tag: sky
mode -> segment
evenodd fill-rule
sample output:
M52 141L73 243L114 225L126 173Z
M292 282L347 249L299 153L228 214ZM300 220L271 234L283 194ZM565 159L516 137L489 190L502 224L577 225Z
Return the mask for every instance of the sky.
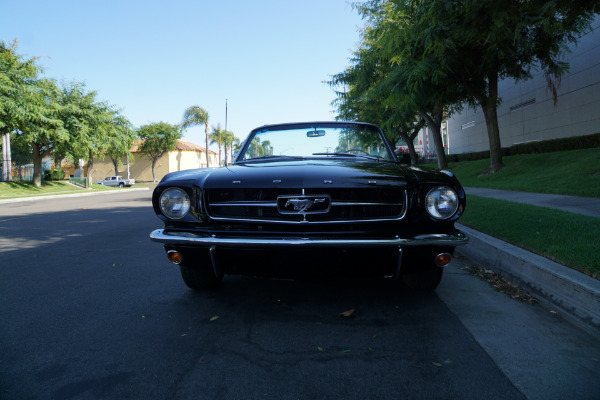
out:
M198 0L142 1L114 0L94 1L0 0L0 39L8 42L18 38L17 53L25 57L42 56L38 62L44 69L44 76L62 82L83 81L89 90L98 92L98 99L117 106L135 127L154 122L180 123L185 109L195 104L209 111L209 125L225 127L227 102L227 129L243 140L252 129L265 124L335 119L335 111L331 103L336 98L332 88L324 82L350 65L350 58L359 41L363 22L348 0ZM204 127L185 130L183 139L202 146L204 142Z

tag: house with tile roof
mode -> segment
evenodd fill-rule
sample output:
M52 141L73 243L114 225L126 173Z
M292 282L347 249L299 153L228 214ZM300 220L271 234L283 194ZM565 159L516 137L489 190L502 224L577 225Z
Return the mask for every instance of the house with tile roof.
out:
M207 157L205 148L183 140L178 140L175 150L166 153L156 162L156 177L158 181L163 178L167 173L190 169L203 168L207 167ZM133 144L129 161L124 157L116 175L127 177L129 172L129 177L138 181L152 181L152 161L150 158L139 151L139 141ZM93 166L93 176L95 180L102 179L106 176L110 176L115 175L114 166L110 157L95 159ZM209 150L208 155L210 162L210 167L214 167L218 166L218 155L216 152Z

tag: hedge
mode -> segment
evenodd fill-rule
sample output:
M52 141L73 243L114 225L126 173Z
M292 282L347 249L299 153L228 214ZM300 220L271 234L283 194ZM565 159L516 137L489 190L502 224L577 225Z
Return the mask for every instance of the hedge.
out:
M536 142L525 143L516 145L510 147L502 148L502 155L507 156L521 154L527 154L544 153L568 150L573 150L600 147L600 132L592 135L554 139ZM447 161L451 162L470 161L490 158L490 153L488 149L487 151L479 152L447 155Z

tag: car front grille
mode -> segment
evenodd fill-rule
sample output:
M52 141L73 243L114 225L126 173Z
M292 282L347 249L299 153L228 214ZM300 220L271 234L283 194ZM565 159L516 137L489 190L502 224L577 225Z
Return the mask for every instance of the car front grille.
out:
M394 220L402 219L406 211L406 191L399 187L370 187L366 188L356 188L298 189L211 189L206 191L204 200L209 216L214 219L242 221L255 221L291 223L303 223L310 222L329 223L363 221ZM322 208L315 212L294 210L282 212L282 206L288 199L293 201L301 200L305 198L318 199L326 199L330 206L326 209ZM278 198L280 203L278 208Z

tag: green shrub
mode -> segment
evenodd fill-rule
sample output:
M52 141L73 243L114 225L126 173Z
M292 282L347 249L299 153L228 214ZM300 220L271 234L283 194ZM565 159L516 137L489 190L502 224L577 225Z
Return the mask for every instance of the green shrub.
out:
M44 173L44 180L47 181L59 181L64 179L64 171L61 169L55 169L53 170L45 170Z
M600 133L590 135L555 139L520 144L509 147L502 148L502 156L508 156L522 154L535 154L569 150L576 150L600 147ZM469 153L453 154L447 156L448 162L472 161L490 158L490 153L488 149L487 151Z

